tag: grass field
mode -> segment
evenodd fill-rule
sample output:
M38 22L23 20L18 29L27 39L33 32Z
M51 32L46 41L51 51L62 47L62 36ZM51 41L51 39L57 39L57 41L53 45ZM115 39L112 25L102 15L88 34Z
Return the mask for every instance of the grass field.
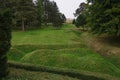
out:
M57 44L61 44L59 45L65 44L63 45L68 44L72 44L77 43L79 42L75 42L75 41L71 39L75 39L78 37L74 34L72 34L74 33L68 30L48 30L44 29L42 30L36 30L32 31L20 32L13 32L12 46L13 45L50 45L54 44L52 45Z
M60 30L55 29L51 28L47 28L39 30L34 30L22 32L20 31L15 31L11 34L13 35L12 42L12 47L8 55L9 60L11 60L24 63L30 63L30 64L46 66L53 68L53 67L58 68L73 70L82 71L80 70L94 72L102 74L107 74L111 76L120 77L120 68L117 67L108 60L104 58L100 55L94 51L89 48L80 36L82 33L83 32L76 33L73 30L73 25L69 24L65 24L63 28ZM53 74L52 76L53 80L56 80L54 76ZM75 79L66 79L66 80L74 80ZM60 77L60 80L65 80L65 79L62 79ZM52 80L51 77L50 79L46 79L48 80ZM25 70L23 73L25 72L26 74ZM78 80L76 78L75 80ZM26 77L27 78L30 76ZM43 78L42 80L44 80Z

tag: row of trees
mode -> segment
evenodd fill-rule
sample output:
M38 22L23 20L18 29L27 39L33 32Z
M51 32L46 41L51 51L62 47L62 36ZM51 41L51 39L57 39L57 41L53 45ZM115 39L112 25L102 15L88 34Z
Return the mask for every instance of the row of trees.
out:
M119 6L120 2L119 0L87 0L87 3L81 3L79 7L76 11L75 16L77 16L77 19L72 22L78 27L83 26L81 27L86 26L90 26L92 32L98 34L107 34L111 35L120 36L120 4Z
M13 15L12 22L12 23L15 28L18 27L16 28L20 28L24 31L27 26L29 28L31 26L41 26L42 23L53 23L53 25L59 27L57 26L61 26L63 22L64 22L66 18L65 18L64 14L60 13L57 5L56 2L47 0L38 0L35 2L32 1L34 0L10 0L8 6L9 4L9 8L11 9Z

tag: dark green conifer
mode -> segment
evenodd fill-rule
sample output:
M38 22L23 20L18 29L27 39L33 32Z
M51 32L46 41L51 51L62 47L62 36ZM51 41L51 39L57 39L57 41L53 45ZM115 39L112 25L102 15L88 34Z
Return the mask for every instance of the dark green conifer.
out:
M10 48L11 44L10 45L11 35L11 12L9 8L8 9L8 4L9 0L0 0L0 80L1 80L1 78L6 76L8 73L7 67L8 69L7 60L7 53Z

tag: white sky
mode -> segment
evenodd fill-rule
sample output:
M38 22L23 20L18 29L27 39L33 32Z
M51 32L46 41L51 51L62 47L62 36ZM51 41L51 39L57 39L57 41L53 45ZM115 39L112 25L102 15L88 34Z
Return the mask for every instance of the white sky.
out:
M56 2L59 8L60 12L63 12L61 13L66 14L64 15L68 18L74 18L74 15L73 14L78 7L79 7L80 3L87 1L85 0L54 0ZM54 1L52 0L50 0L50 1Z
M65 14L66 18L74 18L74 15L73 14L78 7L79 7L80 3L87 1L85 0L49 0L51 1L55 1L57 4L61 13ZM34 0L34 1L35 1L36 0Z

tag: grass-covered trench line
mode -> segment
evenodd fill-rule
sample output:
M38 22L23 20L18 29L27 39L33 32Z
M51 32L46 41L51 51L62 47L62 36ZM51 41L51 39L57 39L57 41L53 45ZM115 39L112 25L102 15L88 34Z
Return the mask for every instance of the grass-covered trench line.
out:
M76 34L72 29L65 28L71 26L69 27L71 28L72 25L66 25L64 26L66 27L60 30L50 29L34 30L22 32L20 31L16 31L11 34L13 35L12 42L12 47L8 55L9 60L11 60L23 63L27 63L37 65L47 66L53 68L53 67L58 68L73 70L80 71L87 71L94 72L102 74L106 74L117 77L120 77L120 69L118 68L109 61L104 58L94 51L92 50L88 47L86 45L80 36L76 36L81 34L82 33Z
M67 76L66 74L66 76L57 74L50 73L41 71L37 72L39 71L31 71L23 69L20 69L12 68L10 66L9 71L10 69L9 75L10 76L8 76L4 79L2 80L82 80L80 79L79 79Z

